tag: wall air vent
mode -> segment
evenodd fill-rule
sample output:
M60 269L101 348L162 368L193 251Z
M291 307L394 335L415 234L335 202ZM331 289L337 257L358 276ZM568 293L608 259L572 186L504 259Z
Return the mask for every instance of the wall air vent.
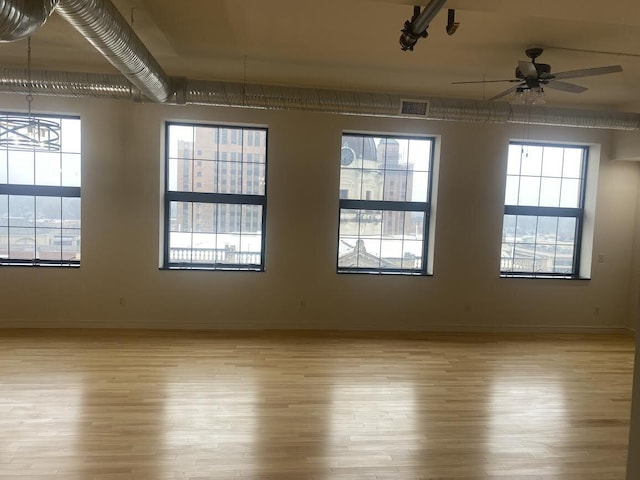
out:
M424 100L410 100L402 99L401 102L400 115L404 116L417 117L421 117L423 118L427 116L429 109L429 102Z

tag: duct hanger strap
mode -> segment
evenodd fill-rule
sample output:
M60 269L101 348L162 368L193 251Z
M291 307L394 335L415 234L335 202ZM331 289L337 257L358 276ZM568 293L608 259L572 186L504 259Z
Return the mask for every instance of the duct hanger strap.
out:
M90 42L115 67L150 100L162 103L166 102L172 95L171 80L113 4L108 0L60 0L57 11L64 18Z
M58 3L58 0L43 0L39 1L27 0L0 0L0 42L10 42L20 40L28 37L40 28L46 21Z

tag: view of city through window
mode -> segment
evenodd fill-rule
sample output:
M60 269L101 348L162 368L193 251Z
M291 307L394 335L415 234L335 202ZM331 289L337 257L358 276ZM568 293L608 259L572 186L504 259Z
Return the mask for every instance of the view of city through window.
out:
M55 265L79 265L81 248L81 167L80 118L34 116L60 125L60 151L40 151L36 148L26 149L18 144L12 145L10 141L4 142L0 149L0 264ZM0 114L0 129L5 132L13 127L6 122L7 115ZM23 115L26 122L29 116Z
M422 274L426 272L424 259L428 224L432 164L433 138L398 137L346 134L342 136L340 188L340 216L338 262L338 270L342 272L389 273L411 273Z
M165 266L169 268L244 269L261 270L264 264L264 221L266 202L266 158L267 130L258 128L173 124L167 124L167 166L165 261Z
M526 144L512 142L509 147L501 257L501 272L509 274L555 276L576 276L579 256L579 241L581 233L587 151L584 147Z

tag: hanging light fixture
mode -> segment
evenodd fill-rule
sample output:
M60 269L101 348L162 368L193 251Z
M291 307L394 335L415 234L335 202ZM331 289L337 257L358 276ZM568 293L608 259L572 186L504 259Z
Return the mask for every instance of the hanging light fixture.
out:
M28 109L28 116L20 115L3 115L0 119L0 147L16 150L55 152L60 151L60 124L42 117L36 117L32 115L31 106L33 99L33 88L31 76L31 37L28 37L27 70L27 77L28 89L26 97Z
M541 105L546 103L545 95L542 86L530 88L518 88L514 93L513 98L510 103L520 105Z

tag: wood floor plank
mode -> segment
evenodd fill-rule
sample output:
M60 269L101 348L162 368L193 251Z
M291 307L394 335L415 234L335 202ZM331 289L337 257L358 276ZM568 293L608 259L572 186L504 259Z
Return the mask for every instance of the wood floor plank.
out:
M321 332L199 332L40 330L0 330L0 478L121 479L308 479L559 480L624 480L629 423L634 344L630 337L611 335L556 335L388 334Z

